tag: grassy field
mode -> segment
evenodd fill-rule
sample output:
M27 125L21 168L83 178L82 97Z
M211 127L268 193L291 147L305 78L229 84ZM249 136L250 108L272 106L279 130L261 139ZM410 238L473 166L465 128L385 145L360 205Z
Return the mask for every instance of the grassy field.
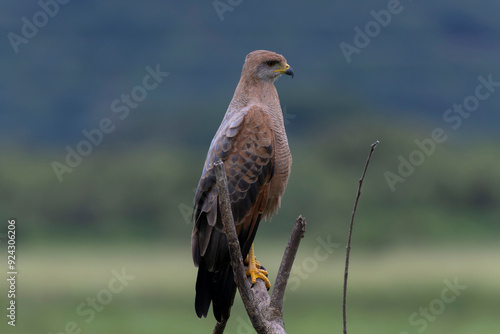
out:
M17 313L17 324L15 328L7 325L6 316L2 316L1 333L31 334L36 333L121 333L211 333L215 323L213 318L198 320L193 307L196 270L192 265L189 246L125 244L89 244L62 245L42 244L24 246L18 250ZM491 334L500 333L500 273L499 248L490 246L474 247L459 247L415 249L400 248L372 253L352 250L348 303L348 317L349 333L420 333ZM289 285L284 306L285 322L288 333L342 333L341 306L344 248L340 245L334 249L323 249L320 243L304 244L299 251ZM230 334L253 333L238 296L226 332ZM256 244L257 255L272 274L276 274L282 251L281 247L269 248L268 243L262 241L268 248ZM1 299L6 301L7 281L1 280ZM458 284L454 292L446 286ZM118 276L126 275L121 281L114 278Z

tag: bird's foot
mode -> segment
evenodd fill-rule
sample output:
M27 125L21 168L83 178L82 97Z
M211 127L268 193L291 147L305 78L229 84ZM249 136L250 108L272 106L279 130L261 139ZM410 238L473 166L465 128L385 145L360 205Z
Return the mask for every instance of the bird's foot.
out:
M271 284L268 278L268 273L263 266L260 265L255 256L253 250L253 244L245 262L248 266L246 270L246 275L251 277L252 285L256 283L257 278L260 278L264 282L267 289L270 290Z

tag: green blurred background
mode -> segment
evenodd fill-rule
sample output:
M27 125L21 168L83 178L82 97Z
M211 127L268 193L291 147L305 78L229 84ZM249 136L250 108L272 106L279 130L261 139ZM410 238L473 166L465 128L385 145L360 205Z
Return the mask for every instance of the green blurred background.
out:
M270 222L262 222L256 241L256 253L274 280L293 222L300 213L308 219L307 232L297 256L284 307L285 321L289 333L341 333L341 303L345 242L357 184L371 143L379 139L364 185L354 230L348 301L349 333L500 333L500 195L499 112L500 91L493 84L490 95L464 116L446 111L474 96L482 78L500 81L498 4L490 1L400 1L271 1L90 1L62 4L45 0L0 3L3 40L0 55L0 224L1 272L7 273L7 219L17 219L17 326L7 326L7 281L2 278L0 297L2 312L1 333L212 333L214 318L198 320L194 312L194 286L196 274L190 254L191 214L194 193L208 147L231 98L246 54L258 48L281 52L295 70L295 79L281 78L277 83L293 158L292 174L278 215ZM83 132L97 129L102 119L109 119L114 126L79 164L58 178L52 164L64 164L68 150L82 148ZM138 93L149 66L170 74L125 114L112 105L125 94ZM396 11L347 61L339 45L362 43L355 28L364 29L389 7ZM237 298L226 333L252 333L245 311ZM444 142L429 144L436 128L441 128L446 136ZM404 182L389 184L388 175L403 174ZM120 286L115 275L123 271L129 279ZM424 153L414 141L427 143L432 152ZM36 33L24 25L35 20L39 26ZM401 161L413 161L414 168L400 167Z

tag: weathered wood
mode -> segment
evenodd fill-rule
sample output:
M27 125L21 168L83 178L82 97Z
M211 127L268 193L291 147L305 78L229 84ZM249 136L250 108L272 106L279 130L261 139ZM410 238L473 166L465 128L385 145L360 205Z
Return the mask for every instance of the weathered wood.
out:
M259 279L251 288L250 283L250 278L246 277L241 251L235 228L227 190L227 181L223 162L219 160L213 164L217 181L220 208L225 232L227 236L231 258L231 265L233 269L235 280L243 302L252 324L258 334L286 334L283 320L282 307L284 295L290 273L300 242L304 235L306 223L305 219L301 215L297 219L282 260L271 299L263 281ZM224 332L226 322L216 324L213 334L220 334Z

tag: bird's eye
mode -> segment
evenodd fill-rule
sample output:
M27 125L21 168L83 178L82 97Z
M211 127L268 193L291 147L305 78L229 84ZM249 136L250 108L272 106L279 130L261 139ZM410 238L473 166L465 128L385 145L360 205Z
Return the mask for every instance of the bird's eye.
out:
M277 62L275 61L268 61L266 62L268 67L270 67L274 66Z

